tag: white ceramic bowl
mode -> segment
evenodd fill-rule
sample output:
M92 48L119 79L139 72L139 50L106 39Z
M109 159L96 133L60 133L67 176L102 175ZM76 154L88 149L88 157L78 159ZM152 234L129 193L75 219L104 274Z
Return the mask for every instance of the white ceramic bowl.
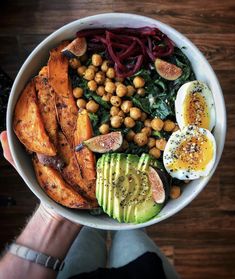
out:
M139 228L151 225L159 222L173 215L190 203L200 192L206 185L214 172L222 154L226 131L226 111L223 96L220 85L214 72L208 62L199 50L184 36L171 27L156 20L150 18L132 14L113 13L103 14L87 17L73 22L64 26L50 35L34 49L21 68L16 78L12 88L8 105L7 116L7 127L10 147L18 172L35 195L44 203L63 216L73 221L89 226L104 229L114 230ZM110 28L117 27L141 27L144 26L155 26L170 37L176 44L179 48L185 46L184 52L190 60L193 68L196 74L197 79L207 83L213 93L215 103L217 119L214 134L216 140L217 146L216 162L212 171L209 176L189 183L181 195L178 199L169 201L158 216L147 222L142 224L130 224L120 223L106 216L91 216L88 212L72 210L64 207L58 204L48 197L38 184L34 172L30 156L26 153L24 148L17 139L12 128L12 121L14 108L17 100L22 90L30 78L37 74L40 67L46 64L49 56L49 50L57 45L63 40L75 37L78 30L89 28L106 27Z

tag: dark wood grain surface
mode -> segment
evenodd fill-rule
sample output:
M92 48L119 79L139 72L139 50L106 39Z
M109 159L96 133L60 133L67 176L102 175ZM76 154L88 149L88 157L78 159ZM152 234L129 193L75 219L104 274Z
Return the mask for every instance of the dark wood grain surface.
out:
M200 195L188 206L176 215L159 224L148 228L148 233L172 260L177 270L183 278L193 279L204 278L235 278L235 139L235 0L222 0L172 1L115 1L73 0L61 1L57 0L43 1L2 1L0 9L0 65L13 79L23 62L32 49L49 34L63 25L78 18L105 12L127 12L145 15L159 20L172 26L192 40L206 56L217 74L223 90L227 111L228 128L225 148L220 164L210 182ZM1 157L0 164L0 196L11 197L15 200L15 205L11 204L0 208L1 227L0 234L0 248L3 248L5 243L10 241L19 232L38 201L30 191L13 168Z

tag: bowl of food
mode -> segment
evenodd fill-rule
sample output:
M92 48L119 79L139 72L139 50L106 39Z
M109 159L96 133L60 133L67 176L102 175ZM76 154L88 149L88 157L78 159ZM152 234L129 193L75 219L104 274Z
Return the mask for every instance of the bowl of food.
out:
M111 13L97 15L80 19L64 26L50 35L34 49L21 68L12 87L7 110L7 128L10 147L17 170L28 186L41 201L63 216L75 222L96 228L113 230L138 228L152 225L173 215L192 201L206 185L214 172L222 154L226 131L226 114L223 96L219 83L213 70L203 55L188 39L171 27L151 18L130 14Z

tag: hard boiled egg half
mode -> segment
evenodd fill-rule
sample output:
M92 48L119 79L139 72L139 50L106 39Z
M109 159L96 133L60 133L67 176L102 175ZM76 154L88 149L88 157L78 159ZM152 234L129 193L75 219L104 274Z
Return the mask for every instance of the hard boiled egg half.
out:
M216 152L216 145L214 137L209 130L192 125L188 125L181 130L174 132L170 137L167 143L164 151L163 158L164 165L167 171L172 177L177 178L181 180L191 180L196 179L202 176L207 176L210 172L215 162Z
M215 119L216 121L215 112L215 108L214 103L213 96L211 91L205 83L196 80L196 81L187 82L181 86L177 93L175 104L176 119L180 128L181 129L188 125L195 125L199 127L207 129L211 131L215 125Z

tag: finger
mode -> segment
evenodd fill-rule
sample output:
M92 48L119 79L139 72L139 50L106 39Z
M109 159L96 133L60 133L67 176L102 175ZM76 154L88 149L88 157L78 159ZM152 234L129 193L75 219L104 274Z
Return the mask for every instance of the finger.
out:
M13 165L15 168L15 166L10 150L7 136L7 132L5 131L4 131L0 134L0 138L3 150L3 154L7 161Z

